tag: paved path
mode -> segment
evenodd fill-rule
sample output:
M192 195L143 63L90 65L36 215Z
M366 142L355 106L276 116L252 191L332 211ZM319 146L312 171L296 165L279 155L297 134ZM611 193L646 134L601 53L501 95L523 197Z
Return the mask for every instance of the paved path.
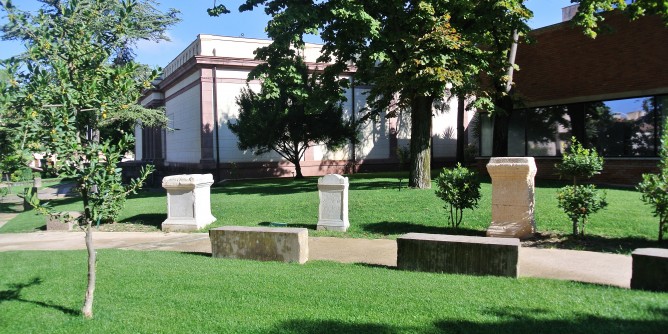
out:
M520 276L570 280L629 288L631 274L631 256L582 251L551 249L543 249L524 247L520 251ZM309 260L328 260L349 263L364 263L391 266L396 266L396 258L397 250L396 241L383 239L360 239L321 237L309 237ZM162 250L211 253L211 245L207 234L203 233L121 232L95 232L94 239L96 248L114 248L140 250ZM0 251L25 250L68 250L85 248L83 232L37 232L17 234L0 234Z

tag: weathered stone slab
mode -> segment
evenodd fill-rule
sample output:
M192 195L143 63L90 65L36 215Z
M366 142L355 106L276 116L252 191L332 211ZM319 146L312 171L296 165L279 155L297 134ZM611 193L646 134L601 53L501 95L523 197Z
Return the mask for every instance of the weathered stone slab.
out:
M668 249L656 248L641 248L633 251L632 256L632 276L630 285L632 289L637 289L655 291L668 291Z
M519 264L518 260L520 244L519 239L513 238L499 238L410 233L402 236L397 239L398 252L397 257L397 268L406 270L474 275L487 275L513 277L517 277L519 269Z
M216 258L247 259L265 261L297 262L301 264L305 263L308 259L308 230L304 228L279 228L257 227L227 226L209 230L209 234L212 246L212 256Z
M47 231L70 231L78 224L77 222L78 218L83 214L78 211L69 211L47 216L46 221L46 227ZM69 215L69 219L64 218Z
M317 230L341 231L345 233L350 225L348 218L348 193L349 185L348 178L337 174L329 174L318 179L319 200L319 217L317 226Z
M162 224L162 230L167 232L188 231L192 231L200 229L214 222L217 219L211 214L210 203L210 186L214 183L212 174L188 174L164 177L162 183L162 187L166 189L167 193L168 211L168 217Z
M492 180L492 222L487 231L487 237L498 237L527 238L532 236L535 231L534 208L535 203L534 194L535 189L534 180L537 171L535 162L533 157L519 157L515 158L502 157L490 159L487 168Z

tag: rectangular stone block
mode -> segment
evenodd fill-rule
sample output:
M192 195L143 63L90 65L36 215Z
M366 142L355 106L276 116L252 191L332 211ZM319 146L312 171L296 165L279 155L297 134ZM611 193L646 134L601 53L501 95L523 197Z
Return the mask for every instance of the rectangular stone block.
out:
M279 228L257 227L227 226L209 230L209 234L212 247L212 256L216 258L243 259L266 261L297 262L301 264L305 263L308 259L308 230L304 228Z
M656 248L641 248L633 251L632 256L632 276L630 285L632 289L637 289L655 291L668 291L668 249Z
M68 212L61 212L53 215L47 216L46 221L46 227L47 231L71 231L77 224L77 219L83 214L78 211L70 211ZM66 219L65 216L69 216L69 219Z
M487 275L511 277L517 278L519 267L518 259L520 243L518 238L499 238L410 233L397 238L398 249L397 260L397 268L405 270L474 275Z

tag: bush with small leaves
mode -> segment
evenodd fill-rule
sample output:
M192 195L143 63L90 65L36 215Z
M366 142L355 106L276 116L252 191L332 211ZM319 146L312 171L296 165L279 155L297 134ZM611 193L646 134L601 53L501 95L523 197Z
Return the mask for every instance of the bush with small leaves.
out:
M557 192L558 207L564 210L564 211L571 220L573 224L573 236L584 235L587 219L589 215L595 213L608 205L605 199L605 192L599 192L594 185L575 185L561 188Z
M436 180L438 189L436 191L436 195L448 204L443 208L449 211L449 222L452 228L458 228L462 221L464 209L473 209L478 206L478 202L481 196L480 191L480 182L478 179L477 174L458 164L455 168L451 169L444 168Z
M659 174L642 174L643 179L638 185L636 189L642 193L642 201L653 207L653 215L659 218L659 229L658 240L662 242L664 232L668 232L668 224L665 223L668 219L668 122L665 123L661 142L660 154L661 160L659 166L661 170Z
M563 209L572 222L573 236L583 236L588 216L607 206L605 199L605 193L600 194L594 185L578 185L578 178L583 178L587 179L600 173L603 168L603 158L599 156L594 149L586 149L577 141L575 137L572 137L570 147L565 149L560 163L555 165L562 177L572 178L573 182L572 186L563 187L557 191L558 207Z

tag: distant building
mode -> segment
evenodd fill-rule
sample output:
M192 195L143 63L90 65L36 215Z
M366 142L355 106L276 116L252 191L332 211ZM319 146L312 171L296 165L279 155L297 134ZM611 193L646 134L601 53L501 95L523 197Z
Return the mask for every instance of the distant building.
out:
M292 176L294 169L291 163L272 153L256 156L252 152L239 150L237 146L237 137L227 128L227 122L235 120L239 112L235 100L242 88L246 86L248 72L258 64L253 55L253 50L270 42L265 40L207 35L199 35L187 48L165 67L163 77L155 83L156 88L146 92L141 100L141 104L148 107L164 107L169 120L168 126L171 130L152 128L136 128L136 163L153 163L162 175L180 173L213 173L216 179L239 178L269 176ZM398 148L407 147L410 130L407 117L387 118L381 117L364 125L360 134L361 142L333 152L320 145L309 147L301 164L303 175L320 175L332 172L343 173L378 170L395 170L399 167ZM436 165L453 161L455 156L457 100L452 98L444 102L442 110L434 110L433 135L433 157ZM360 117L366 104L367 87L352 84L346 95L347 101L344 105L344 111L347 117ZM306 62L312 67L326 65L313 62L319 55L321 45L307 44L305 51ZM260 82L252 81L249 86L258 90ZM350 78L352 73L343 73L342 77ZM467 116L467 124L473 113Z

